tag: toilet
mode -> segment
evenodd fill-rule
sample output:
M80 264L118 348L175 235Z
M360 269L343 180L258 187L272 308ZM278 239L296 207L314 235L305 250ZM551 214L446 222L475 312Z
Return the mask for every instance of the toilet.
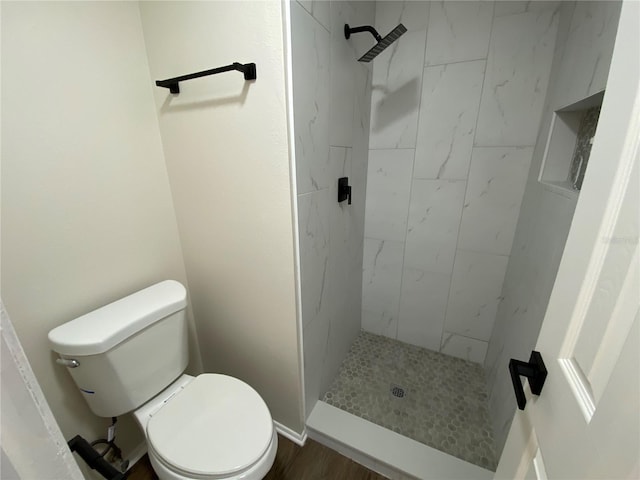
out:
M267 405L254 389L240 380L226 375L206 373L194 377L184 373L188 360L185 287L176 281L166 280L68 322L50 331L48 336L51 347L60 357L57 362L66 366L93 413L102 417L114 417L131 412L145 434L149 458L160 480L222 479L245 480L263 479L274 462L277 447L277 434Z

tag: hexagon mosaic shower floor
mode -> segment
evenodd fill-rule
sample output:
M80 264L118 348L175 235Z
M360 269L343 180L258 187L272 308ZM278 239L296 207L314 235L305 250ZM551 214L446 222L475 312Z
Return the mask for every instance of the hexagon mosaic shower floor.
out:
M496 462L487 403L487 392L483 368L478 364L362 331L357 338L344 361L338 374L323 399L327 403L415 440L479 466L495 471Z

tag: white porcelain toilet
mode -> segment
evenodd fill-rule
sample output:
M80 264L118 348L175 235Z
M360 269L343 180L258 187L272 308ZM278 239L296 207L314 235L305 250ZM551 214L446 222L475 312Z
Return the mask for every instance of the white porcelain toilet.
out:
M277 436L269 410L262 398L252 387L233 377L216 374L204 374L194 377L184 374L188 359L186 309L186 290L179 282L167 280L135 293L62 325L49 332L51 348L60 355L59 363L66 365L92 411L99 416L112 418L131 411L145 433L150 461L161 480L217 479L261 480L273 465L277 447Z

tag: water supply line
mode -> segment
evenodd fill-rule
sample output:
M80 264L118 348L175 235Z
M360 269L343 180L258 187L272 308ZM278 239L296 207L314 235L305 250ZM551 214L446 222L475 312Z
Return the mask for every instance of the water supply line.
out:
M68 445L72 452L76 452L86 463L91 469L95 470L106 479L111 480L125 480L128 476L128 472L119 472L116 468L103 458L103 456L94 449L84 438L79 435L77 435L68 441Z
M68 442L71 451L76 453L86 462L88 466L97 471L107 480L123 480L127 478L128 474L126 471L129 464L128 460L123 460L121 450L115 443L115 433L117 417L112 417L112 423L108 429L107 438L96 440L90 443L86 441L83 437L77 435ZM104 459L109 451L113 451L113 459L119 461L120 465L120 470L113 466L112 462ZM93 447L104 444L107 447L100 453Z

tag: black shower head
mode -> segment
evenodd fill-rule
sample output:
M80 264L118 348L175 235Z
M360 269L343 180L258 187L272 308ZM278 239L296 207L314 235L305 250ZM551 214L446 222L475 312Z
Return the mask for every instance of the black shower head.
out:
M368 63L400 37L402 35L408 31L403 24L400 24L396 27L388 34L383 39L373 27L369 26L354 27L352 28L346 23L344 29L345 34L345 38L349 39L351 34L352 33L356 33L368 31L374 36L378 43L362 56L358 61Z

